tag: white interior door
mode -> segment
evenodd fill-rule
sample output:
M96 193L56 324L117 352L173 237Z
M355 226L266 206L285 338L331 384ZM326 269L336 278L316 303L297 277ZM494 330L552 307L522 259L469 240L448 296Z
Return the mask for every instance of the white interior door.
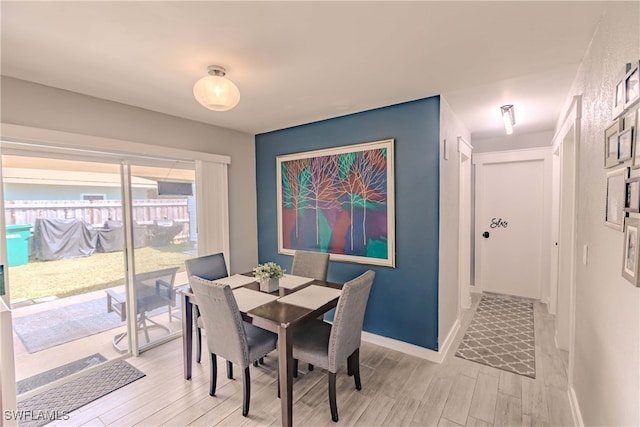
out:
M548 278L549 271L548 246L549 240L550 210L547 186L550 190L550 161L549 150L522 150L523 153L512 152L492 160L488 155L480 163L476 159L477 169L476 192L476 286L485 291L537 299L542 297L543 279Z

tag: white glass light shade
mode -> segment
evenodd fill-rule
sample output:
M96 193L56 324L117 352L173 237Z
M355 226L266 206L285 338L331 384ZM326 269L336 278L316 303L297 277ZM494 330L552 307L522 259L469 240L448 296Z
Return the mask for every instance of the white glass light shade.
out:
M232 109L239 103L240 97L240 92L236 85L231 81L224 77L215 75L209 75L198 80L194 86L193 91L196 100L205 107L214 111L226 111Z

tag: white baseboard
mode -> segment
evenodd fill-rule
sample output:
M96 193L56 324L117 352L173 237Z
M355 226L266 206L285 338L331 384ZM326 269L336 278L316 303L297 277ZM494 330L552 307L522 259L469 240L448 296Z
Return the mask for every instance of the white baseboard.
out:
M461 326L460 317L458 317L455 322L446 338L442 344L442 347L440 348L438 353L442 355L441 361L443 361L449 351L458 332Z
M432 350L412 344L386 337L363 331L362 336L363 341L401 352L437 363L443 362L460 327L460 321L457 319L439 351Z
M574 388L571 385L568 389L568 395L573 418L574 422L574 425L579 426L584 426L584 423L577 398Z

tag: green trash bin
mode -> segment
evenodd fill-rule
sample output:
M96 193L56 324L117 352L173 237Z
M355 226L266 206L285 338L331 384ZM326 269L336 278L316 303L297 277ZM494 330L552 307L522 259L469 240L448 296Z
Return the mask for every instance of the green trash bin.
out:
M28 240L31 236L31 231L32 225L28 224L12 224L6 226L7 256L9 267L24 265L28 263Z

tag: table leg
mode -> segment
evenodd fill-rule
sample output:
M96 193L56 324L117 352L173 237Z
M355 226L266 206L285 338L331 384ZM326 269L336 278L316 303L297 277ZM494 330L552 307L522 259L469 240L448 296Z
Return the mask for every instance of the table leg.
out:
M188 295L181 293L181 300L182 322L183 361L184 377L187 381L191 379L192 367L193 339L193 305Z
M281 416L282 426L290 427L294 424L292 423L293 409L293 374L292 370L293 360L292 356L291 327L280 325L278 328L278 341L277 346L279 362L279 368L281 412Z

